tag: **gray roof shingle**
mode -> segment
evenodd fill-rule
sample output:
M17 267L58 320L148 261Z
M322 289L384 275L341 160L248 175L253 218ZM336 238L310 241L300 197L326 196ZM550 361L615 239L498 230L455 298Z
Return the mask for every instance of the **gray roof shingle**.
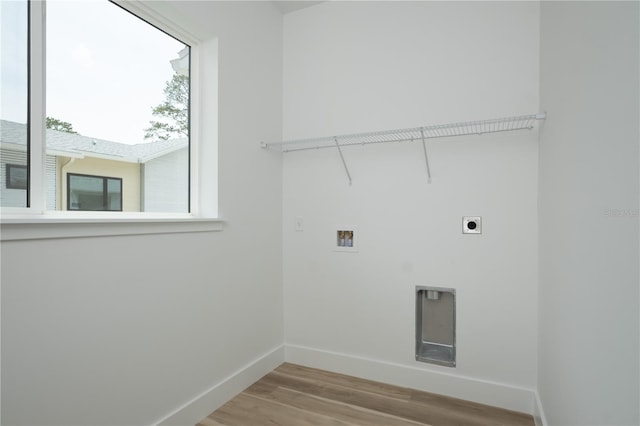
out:
M136 144L126 144L89 137L55 130L46 129L47 152L61 155L95 157L106 158L120 161L136 163L143 163L151 159L188 147L188 140L185 138ZM18 146L26 146L26 124L23 124L5 120L0 120L0 142L3 146L10 144Z

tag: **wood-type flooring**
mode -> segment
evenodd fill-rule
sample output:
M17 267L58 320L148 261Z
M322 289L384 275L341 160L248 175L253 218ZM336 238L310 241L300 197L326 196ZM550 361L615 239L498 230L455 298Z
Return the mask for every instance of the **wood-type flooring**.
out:
M311 368L285 363L280 366L202 420L197 426L253 426L272 425L289 426L325 425L400 426L419 425L444 426L534 426L533 418L529 415L411 389L371 381Z

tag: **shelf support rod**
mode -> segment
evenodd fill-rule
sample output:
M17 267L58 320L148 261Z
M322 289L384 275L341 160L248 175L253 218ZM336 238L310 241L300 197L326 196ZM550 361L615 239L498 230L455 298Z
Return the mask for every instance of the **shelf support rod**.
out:
M431 176L429 163L426 145L424 132L424 128L420 128L422 143L427 171L428 179L428 183L431 183Z
M346 163L338 141L337 137L334 137L334 141L337 149L338 151L347 175L349 182L350 187L352 184L352 179Z

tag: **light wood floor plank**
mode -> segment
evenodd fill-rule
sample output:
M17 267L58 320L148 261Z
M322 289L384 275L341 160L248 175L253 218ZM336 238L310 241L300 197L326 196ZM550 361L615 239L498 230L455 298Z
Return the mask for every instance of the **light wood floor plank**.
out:
M353 426L352 424L333 418L312 412L291 407L276 401L270 401L262 398L241 393L218 410L207 417L228 426L267 425L296 426L302 425L317 426Z
M381 396L387 398L419 402L418 412L422 412L413 417L407 417L419 421L425 421L434 423L451 424L458 423L466 425L499 426L499 425L524 426L532 424L532 418L528 415L445 396L395 386L325 371L284 363L270 374L280 374L294 380L307 380L312 383L337 385L336 389L343 388L361 391L361 396L368 394ZM410 415L414 407L412 403L407 406L399 405L389 402L394 409L406 410ZM380 406L385 406L383 402Z
M411 421L376 411L336 401L330 400L281 387L280 387L272 393L264 397L268 399L270 398L300 409L317 413L344 421L353 424L368 426L425 426L425 423Z
M275 383L282 387L295 389L301 392L319 396L326 399L337 401L398 417L422 423L434 425L441 424L467 426L484 426L484 424L467 418L460 419L458 414L443 410L438 407L429 407L415 402L399 400L395 398L349 388L331 383L320 383L307 380L309 379L282 375L275 371L263 379L269 383Z
M348 426L416 426L420 425L443 426L534 426L533 418L528 415L443 396L366 380L335 373L285 363L264 377L202 421L201 426L251 426L270 425L293 426L323 426L327 425Z
M199 423L195 426L224 426L224 425L208 417L204 419Z
M407 401L411 398L411 390L409 389L378 382L374 382L367 380L322 370L305 367L288 363L284 363L273 371L275 372L299 378L301 378L318 381L320 383L327 383L339 385L350 388L391 398Z
M482 422L483 425L490 426L500 426L504 425L513 426L529 426L534 424L532 416L526 414L498 408L454 398L425 392L414 391L412 395L411 399L426 406L437 406L446 411L458 413L463 419L470 418L475 418Z

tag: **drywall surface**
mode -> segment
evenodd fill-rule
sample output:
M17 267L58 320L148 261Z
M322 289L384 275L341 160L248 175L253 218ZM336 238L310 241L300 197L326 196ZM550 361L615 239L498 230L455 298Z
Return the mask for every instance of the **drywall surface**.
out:
M225 224L222 232L8 242L2 243L2 425L139 425L156 423L282 344L282 246L281 159L259 149L260 139L281 137L282 15L270 2L243 3L207 2L175 2L174 11L185 27L204 36L207 46L216 35L220 66L208 69L203 82L208 88L219 71L219 98L207 88L201 100L206 111L201 124L207 145L219 139L219 205ZM207 63L215 63L217 58L200 58ZM169 3L156 4L168 8Z
M537 135L535 131L433 140L427 143L433 182L428 184L422 144L414 142L344 148L344 156L354 181L351 187L336 149L286 153L283 159L285 335L290 360L495 404L530 412L536 380L537 252ZM284 137L303 138L535 113L538 107L539 4L534 2L328 2L284 16ZM453 287L457 297L457 364L455 369L414 361L415 286ZM354 225L358 227L358 252L335 252L336 231ZM522 390L523 397L517 402L491 398L492 391L477 384ZM483 216L482 235L462 235L462 216ZM435 381L402 379L406 377L439 377ZM297 218L302 218L302 231L296 231ZM396 371L381 377L381 371Z
M539 168L540 208L539 394L548 425L630 425L639 423L639 265L639 95L639 29L640 11L638 2L541 2L541 106L549 114L541 133Z

